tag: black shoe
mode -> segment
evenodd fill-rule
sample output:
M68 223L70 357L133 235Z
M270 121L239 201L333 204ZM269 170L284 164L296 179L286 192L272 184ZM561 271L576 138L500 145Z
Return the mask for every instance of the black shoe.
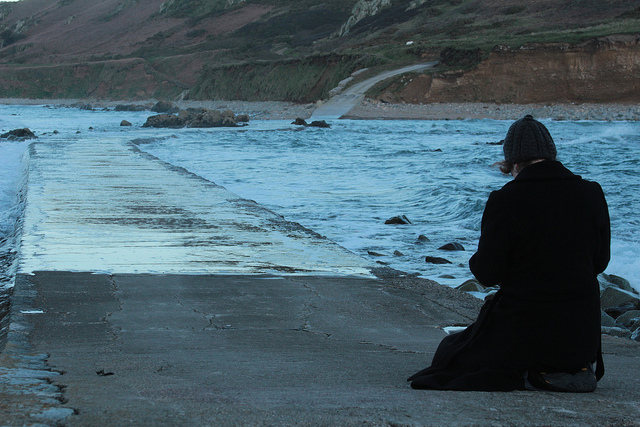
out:
M569 392L580 393L591 392L595 390L597 386L597 382L595 374L591 365L573 374L560 372L558 373L550 373L534 371L530 370L525 376L525 387L529 390L544 390L562 392Z

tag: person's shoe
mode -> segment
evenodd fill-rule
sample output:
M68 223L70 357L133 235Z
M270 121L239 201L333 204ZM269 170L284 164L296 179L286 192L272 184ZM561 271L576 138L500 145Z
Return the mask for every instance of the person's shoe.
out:
M597 379L591 365L573 374L560 372L561 373L550 373L534 371L530 370L525 377L525 387L529 390L544 390L562 392L571 392L580 393L591 392L595 390L597 386Z

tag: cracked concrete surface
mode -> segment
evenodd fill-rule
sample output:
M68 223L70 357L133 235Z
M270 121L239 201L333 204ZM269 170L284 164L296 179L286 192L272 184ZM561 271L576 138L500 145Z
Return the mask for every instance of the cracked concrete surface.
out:
M33 354L48 353L42 369L61 373L50 378L51 385L58 387L56 404L42 400L29 403L42 411L65 410L64 426L126 425L592 425L636 425L640 415L640 360L636 343L620 339L605 338L605 362L609 370L595 393L582 395L532 392L497 393L416 391L406 387L406 377L427 365L444 333L441 327L452 324L467 324L477 315L478 300L431 282L409 277L374 279L349 277L212 275L108 275L62 272L38 272L18 277L18 310L41 309L43 314L29 316L28 346ZM455 311L442 306L443 299L448 300Z
M39 272L19 277L18 288L37 297L15 301L23 307L38 307L45 313L29 319L33 325L29 338L33 351L49 351L47 367L66 372L55 381L64 386L65 408L77 414L66 418L66 425L111 425L109 420L142 419L146 423L162 422L182 425L231 421L245 423L270 418L271 406L281 408L283 421L297 419L304 408L318 402L321 415L318 420L334 421L333 409L342 410L333 393L334 386L344 395L361 388L378 372L393 373L395 386L404 389L404 378L413 366L421 366L444 333L402 296L388 294L379 280L329 277L100 275L83 273ZM469 321L474 312L465 318L453 314L457 321ZM402 323L397 325L393 318L402 313ZM414 359L409 363L401 359L405 354ZM219 417L220 410L234 413ZM409 346L409 341L422 347ZM217 405L208 405L213 398Z

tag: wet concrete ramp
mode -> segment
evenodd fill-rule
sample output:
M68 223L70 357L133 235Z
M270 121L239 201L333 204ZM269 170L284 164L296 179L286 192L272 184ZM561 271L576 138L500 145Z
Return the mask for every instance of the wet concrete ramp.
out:
M31 148L28 186L19 269L22 274L37 271L84 271L118 273L254 274L275 272L305 274L369 275L370 263L317 234L255 203L180 168L173 167L139 151L132 143L118 139L108 140L83 137L75 139L33 144Z

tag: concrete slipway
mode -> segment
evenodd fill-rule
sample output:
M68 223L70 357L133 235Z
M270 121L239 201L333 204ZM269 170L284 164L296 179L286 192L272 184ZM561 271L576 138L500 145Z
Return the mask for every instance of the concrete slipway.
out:
M126 425L640 425L640 354L637 343L604 336L606 375L595 393L579 395L536 392L503 393L414 391L407 387L405 377L428 365L438 343L445 335L442 327L470 324L479 309L479 300L446 287L377 267L314 233L212 183L150 157L126 141L81 139L32 144L19 271L16 282L10 340L0 359L0 425L122 426Z

